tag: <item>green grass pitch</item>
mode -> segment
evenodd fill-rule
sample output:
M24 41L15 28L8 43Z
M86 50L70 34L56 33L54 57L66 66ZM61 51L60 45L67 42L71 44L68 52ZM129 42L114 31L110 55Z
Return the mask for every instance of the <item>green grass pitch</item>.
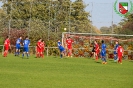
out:
M28 59L23 59L20 57L16 57L12 55L7 55L9 56L5 58L0 55L0 88L133 88L133 61L124 60L122 65L120 64L114 63L113 60L108 60L108 64L105 65L101 64L101 60L99 59L98 63L97 61L96 63L94 59L86 58L67 58L61 59L58 57L48 56L50 57L45 57L44 59L38 58L38 59L33 57L35 56L30 56L30 58Z

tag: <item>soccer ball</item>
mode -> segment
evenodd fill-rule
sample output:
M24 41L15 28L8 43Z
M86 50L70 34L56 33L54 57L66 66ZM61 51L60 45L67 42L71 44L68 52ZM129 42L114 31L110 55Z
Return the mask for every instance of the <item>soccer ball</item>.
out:
M64 32L65 31L68 29L64 28Z

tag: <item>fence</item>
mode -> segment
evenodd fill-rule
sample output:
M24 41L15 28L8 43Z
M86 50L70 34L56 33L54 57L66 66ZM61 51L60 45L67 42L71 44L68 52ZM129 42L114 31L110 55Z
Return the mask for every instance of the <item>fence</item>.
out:
M58 47L45 47L44 55L45 54L47 56L52 56L50 55L55 56L59 55L59 52ZM30 49L29 50L30 55L35 55L36 53L35 48L37 47L35 46L29 46ZM9 53L14 54L12 53L16 53L15 52L16 47L12 45L11 44L11 49L9 49ZM0 51L3 55L4 48L3 45L0 45ZM23 46L21 46L20 51L22 54L23 50Z

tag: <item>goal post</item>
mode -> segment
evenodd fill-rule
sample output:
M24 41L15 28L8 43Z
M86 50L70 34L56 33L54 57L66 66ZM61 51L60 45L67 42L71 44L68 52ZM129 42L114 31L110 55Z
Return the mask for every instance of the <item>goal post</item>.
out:
M101 41L104 40L106 45L107 45L107 58L113 58L114 55L113 55L115 43L115 41L119 41L120 44L122 44L122 46L124 49L124 58L127 59L133 59L133 35L116 34L102 34L86 33L75 33L63 32L62 35L62 45L64 45L65 47L66 42L67 41L65 41L68 36L72 38L74 42L73 45L73 56L78 57L89 57L91 54L93 43L93 42L95 39L98 43L101 49Z

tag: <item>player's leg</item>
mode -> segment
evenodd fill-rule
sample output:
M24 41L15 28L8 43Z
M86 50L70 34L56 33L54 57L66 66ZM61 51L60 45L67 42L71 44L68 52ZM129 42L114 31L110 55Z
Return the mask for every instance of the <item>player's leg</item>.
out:
M39 51L37 51L37 55L36 55L38 59L39 57Z
M26 52L26 47L23 47L23 51L22 58L23 58Z
M70 57L71 56L72 58L72 48L70 47L68 47L68 57Z
M18 53L17 53L19 57L20 53L20 48L21 48L19 44L18 49Z
M39 53L39 58L41 58L42 52L40 48Z
M3 57L7 56L6 55L6 46L4 46L4 50Z
M28 59L29 57L29 47L27 47L26 50L26 55Z
M70 48L70 55L72 58L72 48Z
M24 58L24 56L26 52L24 51L23 50L22 58Z
M15 56L19 55L18 54L18 45L16 45Z
M20 49L18 49L18 57L20 54Z
M42 58L44 58L44 49L42 49Z
M107 64L106 53L106 51L104 51L104 58L105 64Z
M70 57L72 53L72 47L70 46L68 46L68 57Z
M100 54L101 54L102 65L103 64L105 63L104 58L102 50Z
M116 59L116 54L114 54L114 63Z
M61 48L60 50L60 58L64 57L63 56L63 52Z
M94 55L93 56L94 59L96 55L95 54L97 53L93 52Z
M118 54L118 61L116 62L120 63L120 56Z
M117 59L117 54L114 54L114 60L116 63Z
M104 60L105 64L107 64L106 55L104 55Z
M6 57L7 57L8 52L9 48L10 47L6 46L4 48L4 52L3 56Z
M69 58L70 54L70 51L68 46L67 51L67 55Z
M16 45L15 56L17 56L18 49Z
M4 52L3 56L6 57L7 55L7 50L4 50Z
M102 51L101 54L103 63L102 61L102 64L107 64L106 58L106 54L105 51Z
M104 56L101 56L102 62L103 65L105 62L104 60Z
M41 50L40 55L40 57L44 58L43 57L43 50L41 48L40 52Z
M120 61L119 61L121 65L122 63L122 55L120 55Z
M98 52L96 50L95 56L95 60L98 61Z
M66 56L66 52L65 49L62 49L62 57L65 57Z
M63 55L65 58L66 54L66 50L63 51Z
M20 46L17 46L16 49L15 56L19 56L20 52Z
M26 52L27 60L29 57L29 52Z
M40 57L44 56L42 54L42 50L40 53Z
M40 56L40 50L41 49L37 48L37 54L36 55L38 59Z
M97 60L97 53L95 53L95 60Z

